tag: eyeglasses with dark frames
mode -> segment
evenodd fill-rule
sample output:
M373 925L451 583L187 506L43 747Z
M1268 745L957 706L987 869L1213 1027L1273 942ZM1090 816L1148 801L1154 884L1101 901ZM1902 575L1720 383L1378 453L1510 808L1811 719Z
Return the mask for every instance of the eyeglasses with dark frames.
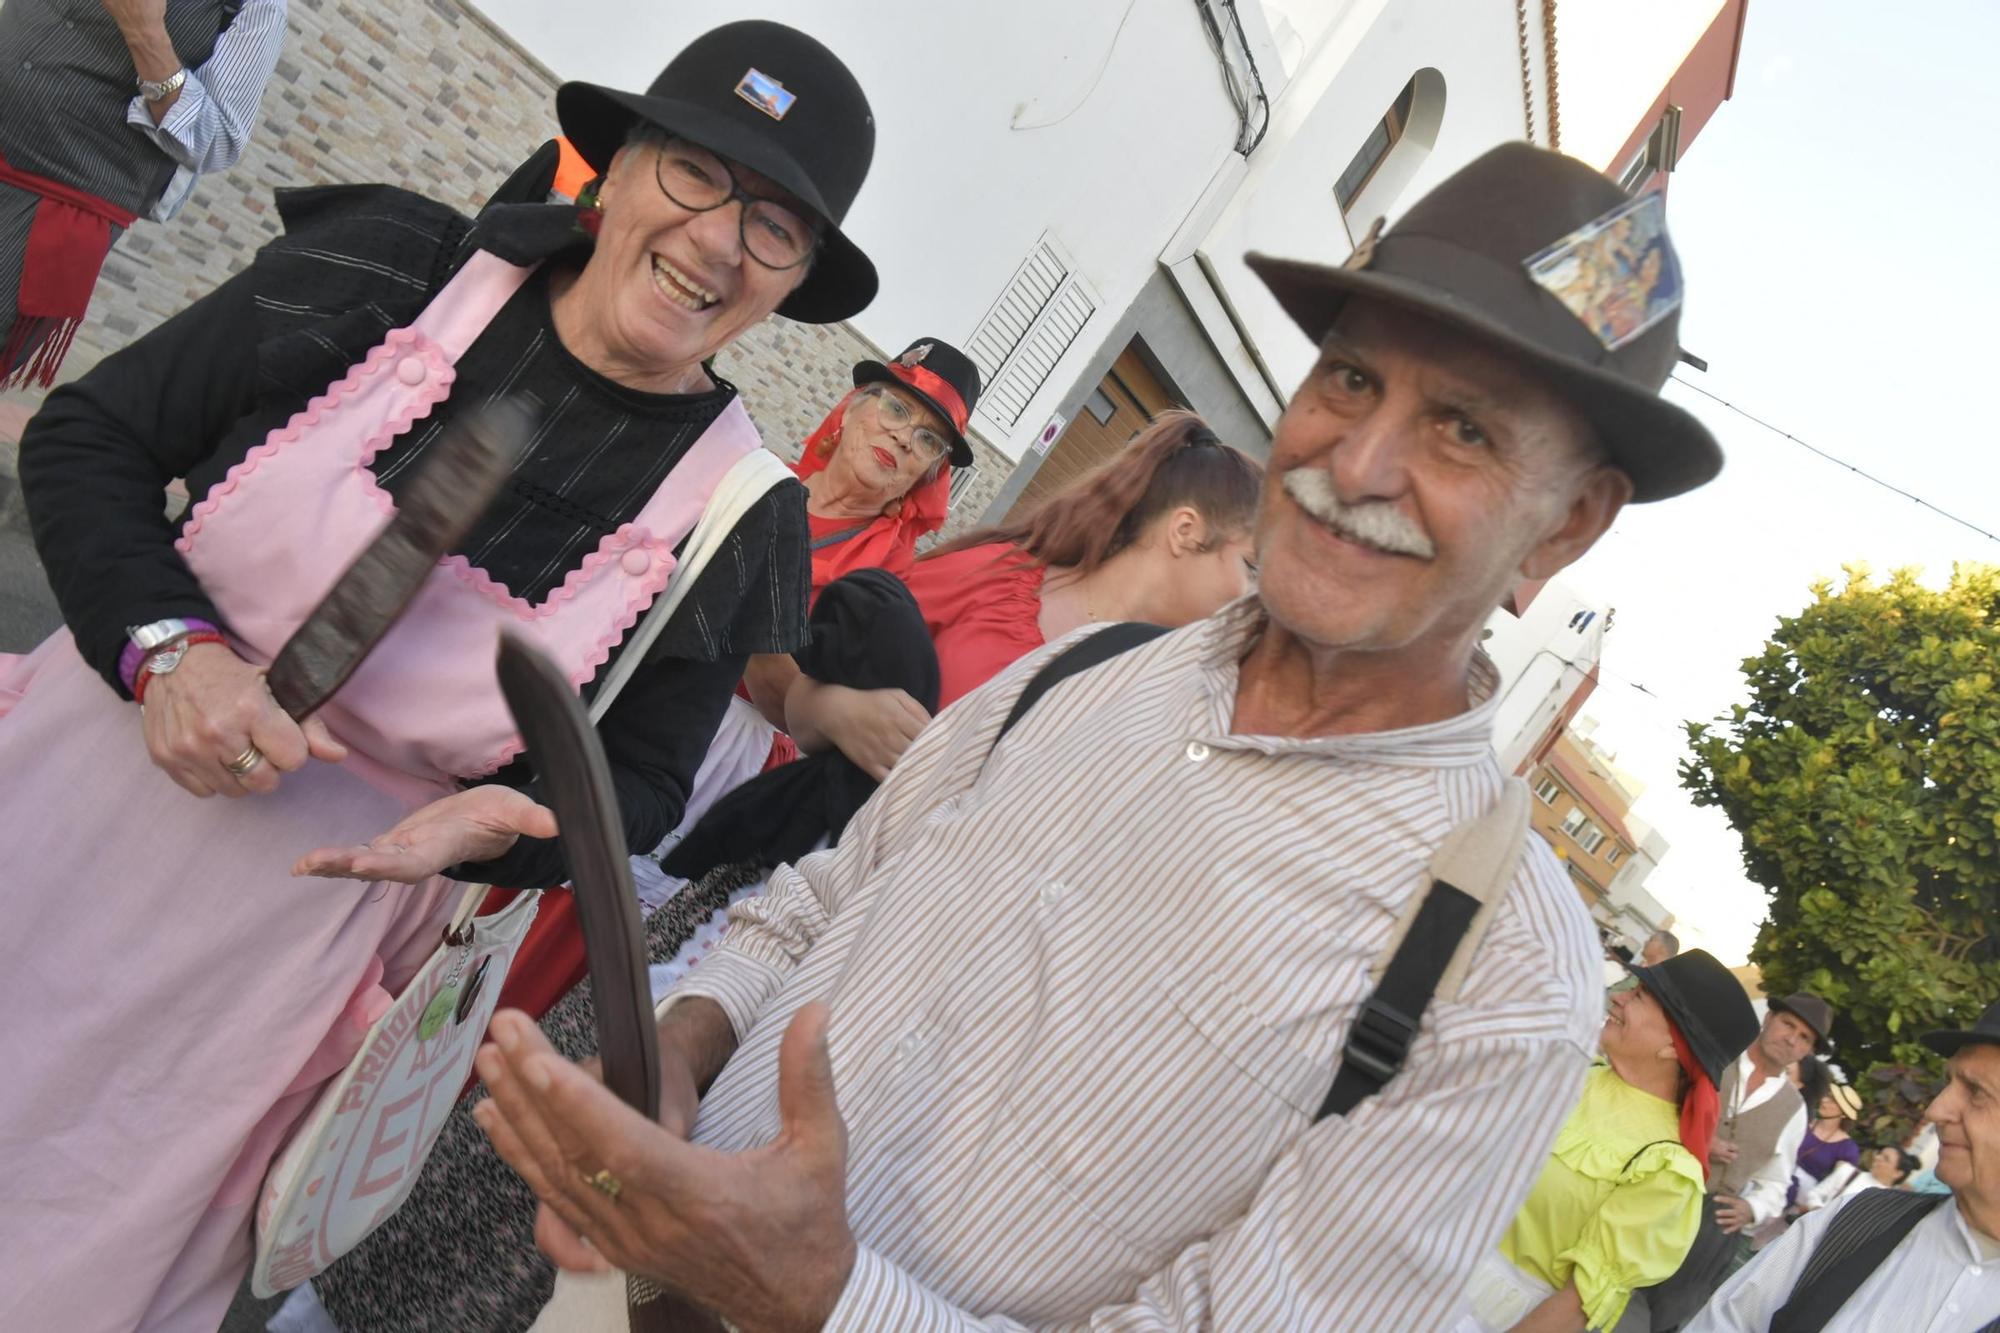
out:
M778 270L794 268L808 260L819 245L818 229L785 204L745 191L726 162L706 150L680 140L670 140L659 147L655 160L656 180L663 194L675 205L696 212L708 212L740 200L739 229L745 250L763 266Z

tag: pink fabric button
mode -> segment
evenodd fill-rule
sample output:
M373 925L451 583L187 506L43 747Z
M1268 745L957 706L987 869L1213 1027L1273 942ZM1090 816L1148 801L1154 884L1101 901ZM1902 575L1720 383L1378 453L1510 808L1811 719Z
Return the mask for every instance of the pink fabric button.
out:
M415 356L407 356L398 361L395 371L397 378L406 385L415 386L424 382L428 372L427 368L422 358Z
M627 549L620 562L625 573L635 577L644 575L651 568L652 560L650 553L642 548Z

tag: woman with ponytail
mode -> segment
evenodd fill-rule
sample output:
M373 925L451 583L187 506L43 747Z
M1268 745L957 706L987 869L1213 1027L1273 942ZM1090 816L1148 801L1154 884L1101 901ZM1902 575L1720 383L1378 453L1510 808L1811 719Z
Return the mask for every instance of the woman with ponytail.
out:
M1496 1250L1476 1271L1469 1292L1471 1309L1457 1333L1548 1333L1615 1328L1634 1290L1661 1282L1678 1270L1696 1234L1705 1188L1705 1166L1720 1112L1717 1079L1757 1035L1759 1023L1741 984L1713 956L1696 948L1652 967L1639 967L1613 991L1601 1038L1602 1061L1589 1070L1581 1099L1564 1124L1532 1191Z
M864 568L831 583L814 605L812 644L800 654L783 712L806 760L769 770L720 799L662 861L668 876L698 879L719 866L789 862L831 842L932 716L1027 653L1092 621L1139 620L1174 628L1203 617L1248 591L1253 577L1250 536L1261 480L1259 465L1227 446L1193 413L1174 410L1159 417L1115 457L1039 506L1020 522L973 533L917 560L900 581L879 568Z
M1014 522L974 532L929 552L904 576L937 649L940 708L952 703L1025 654L1091 622L1135 620L1176 627L1206 616L1249 590L1255 577L1250 536L1261 482L1260 466L1219 439L1193 412L1163 412L1120 453ZM929 716L896 691L858 691L802 677L788 693L785 710L792 734L806 750L835 745L879 781Z

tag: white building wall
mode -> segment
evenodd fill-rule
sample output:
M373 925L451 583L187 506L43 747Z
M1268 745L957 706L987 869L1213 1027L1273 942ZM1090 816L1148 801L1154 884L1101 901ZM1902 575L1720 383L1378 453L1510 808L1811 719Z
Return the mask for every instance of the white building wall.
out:
M1501 673L1503 698L1495 720L1494 739L1502 772L1514 773L1601 659L1611 609L1556 580L1543 586L1521 618L1500 609L1489 618L1484 646Z
M1253 157L1246 180L1201 243L1201 255L1284 396L1309 370L1314 349L1241 260L1247 250L1339 264L1379 211L1392 219L1441 180L1487 149L1525 134L1518 37L1512 5L1458 0L1358 0L1346 6L1289 86L1274 117L1273 146ZM1350 228L1334 197L1334 182L1414 74L1428 67L1441 75L1445 105L1435 140L1390 198L1365 190ZM1417 148L1407 140L1391 156Z

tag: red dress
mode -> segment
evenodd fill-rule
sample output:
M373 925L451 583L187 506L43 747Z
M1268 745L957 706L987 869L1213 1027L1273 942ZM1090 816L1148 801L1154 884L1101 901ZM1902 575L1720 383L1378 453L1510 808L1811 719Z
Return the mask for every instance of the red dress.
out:
M940 666L940 710L972 691L1006 667L1046 643L1039 625L1041 589L1046 571L1010 544L996 542L917 561L904 579L919 604L935 646Z

